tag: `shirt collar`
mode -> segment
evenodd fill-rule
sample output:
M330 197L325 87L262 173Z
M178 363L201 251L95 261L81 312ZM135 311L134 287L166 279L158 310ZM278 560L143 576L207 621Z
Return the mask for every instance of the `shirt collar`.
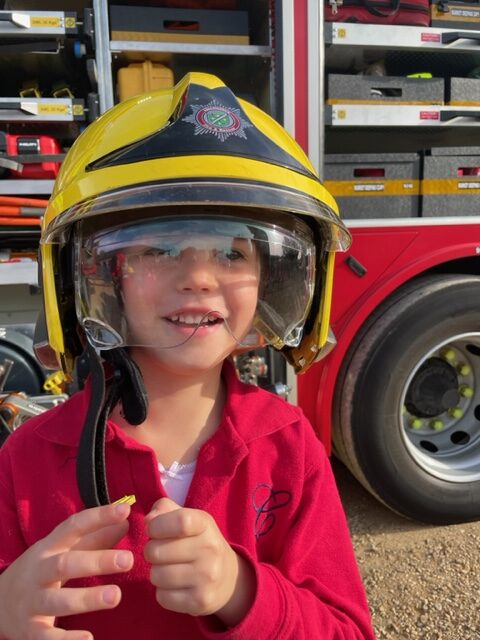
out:
M243 383L238 378L232 361L228 360L224 363L222 374L226 384L226 402L223 415L222 425L226 420L232 425L241 439L246 443L273 432L298 420L298 409L279 397L255 386ZM77 448L87 411L91 394L91 384L88 379L84 389L73 395L70 399L45 413L29 420L37 435L54 443ZM111 441L116 435L122 439L123 433L112 421L107 421L106 441Z

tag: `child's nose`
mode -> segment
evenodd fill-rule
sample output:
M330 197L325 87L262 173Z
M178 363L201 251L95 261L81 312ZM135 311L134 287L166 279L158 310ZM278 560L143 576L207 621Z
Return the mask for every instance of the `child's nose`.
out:
M179 288L184 291L210 291L214 290L218 287L217 272L217 267L215 259L212 255L212 252L207 250L188 250L182 254L181 266L178 284Z

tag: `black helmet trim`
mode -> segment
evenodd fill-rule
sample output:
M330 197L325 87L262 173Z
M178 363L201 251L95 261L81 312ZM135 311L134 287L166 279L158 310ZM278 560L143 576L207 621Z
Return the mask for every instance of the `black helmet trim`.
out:
M311 178L317 179L314 174L255 127L230 90L225 87L220 87L212 90L198 85L191 85L187 93L186 99L181 102L182 108L174 113L167 125L153 134L116 150L90 163L85 170L89 171L161 158L206 155L222 155L245 158L268 163L283 167ZM212 100L212 92L216 96Z

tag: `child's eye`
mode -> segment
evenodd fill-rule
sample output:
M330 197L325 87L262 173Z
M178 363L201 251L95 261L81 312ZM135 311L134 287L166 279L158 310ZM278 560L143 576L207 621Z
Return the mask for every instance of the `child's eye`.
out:
M253 248L250 241L242 239L235 239L231 244L227 244L224 248L217 250L217 259L219 259L229 263L229 264L234 263L248 262L253 255Z
M230 262L233 262L241 260L245 260L245 256L241 251L234 249L229 249L231 250L227 250L220 252L220 257L221 257Z
M177 253L174 250L166 248L150 247L146 247L126 256L125 266L130 273L140 270L151 269L164 264L171 259L176 257Z

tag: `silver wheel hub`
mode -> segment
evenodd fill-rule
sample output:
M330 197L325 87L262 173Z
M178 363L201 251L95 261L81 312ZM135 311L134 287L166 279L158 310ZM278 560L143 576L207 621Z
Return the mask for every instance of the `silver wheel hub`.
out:
M455 336L437 345L417 362L402 391L401 414L402 433L406 446L416 463L431 475L452 482L472 482L480 479L480 333L469 333Z

